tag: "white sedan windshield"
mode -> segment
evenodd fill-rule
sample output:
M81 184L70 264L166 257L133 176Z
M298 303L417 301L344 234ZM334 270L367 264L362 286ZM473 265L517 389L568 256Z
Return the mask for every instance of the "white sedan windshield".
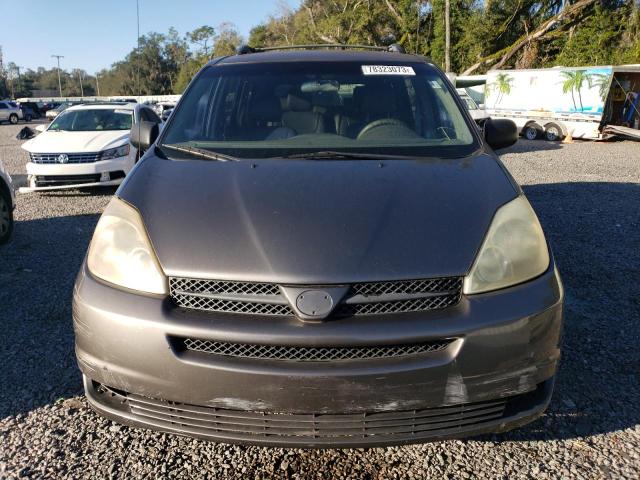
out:
M84 109L64 112L55 119L51 124L48 130L75 131L91 131L114 130L130 130L132 123L132 113L128 111L121 111L110 109Z

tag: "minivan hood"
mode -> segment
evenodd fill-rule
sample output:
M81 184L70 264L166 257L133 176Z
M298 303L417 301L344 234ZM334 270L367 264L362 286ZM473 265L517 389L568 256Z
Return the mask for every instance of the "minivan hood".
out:
M22 146L23 149L31 153L73 153L96 152L119 146L126 143L129 137L129 130L118 130L116 131L96 131L80 132L58 131L46 131L39 134L34 138L26 142Z
M328 161L310 160L270 160L220 162L205 160L166 160L151 155L144 159L128 177L118 194L140 211L162 267L168 276L299 284L330 284L464 275L469 270L497 208L517 196L517 188L498 162L489 155L482 154L472 158L450 160Z

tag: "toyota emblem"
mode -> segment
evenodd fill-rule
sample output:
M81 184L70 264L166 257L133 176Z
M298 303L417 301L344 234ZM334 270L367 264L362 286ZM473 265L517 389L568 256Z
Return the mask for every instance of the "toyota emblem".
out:
M64 164L68 162L69 160L69 158L67 154L60 154L57 158L57 162L61 164Z

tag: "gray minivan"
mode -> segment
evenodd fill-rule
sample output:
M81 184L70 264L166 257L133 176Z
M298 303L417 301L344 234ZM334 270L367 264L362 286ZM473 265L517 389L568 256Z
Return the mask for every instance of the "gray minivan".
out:
M131 130L131 143L147 151L120 187L98 223L75 286L73 310L77 356L89 402L96 411L122 423L218 441L250 444L313 447L381 446L504 431L540 417L550 400L559 357L563 310L563 286L540 224L526 197L492 150L514 144L518 134L512 121L487 121L481 133L442 71L425 58L392 51L341 49L266 51L243 48L239 54L212 60L195 76L161 133L156 124L142 122Z

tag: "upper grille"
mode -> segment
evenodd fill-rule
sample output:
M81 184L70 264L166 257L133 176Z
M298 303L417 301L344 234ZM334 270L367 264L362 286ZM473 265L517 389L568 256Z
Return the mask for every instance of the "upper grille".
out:
M461 288L461 279L458 277L445 277L441 278L401 281L377 282L365 283L357 283L351 286L353 293L367 296L371 296L393 294L416 294L430 292L440 292L450 290L456 290Z
M336 310L335 314L341 316L382 314L401 313L425 311L440 309L452 306L458 303L460 296L457 292L449 295L443 295L399 301L376 302L370 303L341 304Z
M346 295L336 307L332 315L339 316L389 314L428 311L446 308L457 304L461 298L462 282L461 277L442 277L444 278L381 282L358 283L351 285ZM235 313L261 315L294 316L295 312L288 302L277 284L267 283L196 279L173 277L169 279L171 297L178 307L225 313Z
M293 311L282 295L277 285L265 283L240 282L181 278L171 277L170 282L171 297L179 307L227 313L235 313L265 315L294 315Z
M30 153L30 159L32 163L43 164L50 164L67 163L71 164L88 163L93 163L101 159L101 152L94 152L92 153L72 153L66 154L69 159L65 162L60 162L58 158L62 153Z
M344 347L316 347L244 344L187 338L182 340L183 346L188 350L217 355L245 358L269 360L279 360L313 362L344 360L356 360L390 358L436 352L444 349L450 344L452 340L439 340L414 344L366 346Z
M178 278L171 278L172 288L176 290L198 293L225 294L260 295L280 295L280 291L277 285L266 283L255 283L227 281L205 280Z

